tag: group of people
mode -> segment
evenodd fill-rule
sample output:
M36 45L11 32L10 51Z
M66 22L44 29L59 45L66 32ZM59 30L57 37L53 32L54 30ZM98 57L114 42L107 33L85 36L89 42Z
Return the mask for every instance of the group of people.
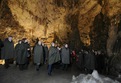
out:
M83 70L85 70L86 73L92 73L93 70L97 70L98 72L103 74L104 72L105 70L106 72L106 58L105 53L104 53L100 51L88 50L89 51L85 50L81 50L78 55L79 55L78 58L79 59L78 62L79 67Z
M33 47L31 47L26 38L23 39L18 41L18 42L15 47L14 45L13 38L14 37L10 36L4 40L2 44L2 40L0 43L1 59L4 59L5 61L5 68L8 68L9 66L10 61L15 61L16 63L16 65L18 65L20 70L23 70L28 68L29 63L32 57L32 60L35 65L37 71L39 71L41 65L45 64L46 62L48 65L48 75L51 75L53 69L53 65L58 62L62 64L62 68L63 70L67 70L68 68L69 63L70 65L70 51L68 47L68 44L64 44L64 45L61 49L56 43L52 42L50 48L48 49L47 45L46 45L39 40L37 41Z
M106 67L105 54L100 51L88 50L81 50L77 55L75 51L70 52L70 50L68 46L68 44L65 44L61 47L57 46L59 45L55 43L51 43L51 45L49 49L48 48L44 43L39 40L37 40L37 41L33 47L31 47L26 38L23 39L18 41L18 43L14 46L13 38L10 36L7 38L2 42L2 40L0 40L0 53L1 59L4 59L5 61L5 68L8 68L10 62L15 61L16 63L16 65L18 65L20 70L22 70L27 69L30 61L31 60L35 65L36 70L39 71L39 70L41 66L42 65L47 63L48 64L47 68L48 72L48 75L51 75L53 69L56 63L60 68L64 70L67 70L69 66L69 64L73 63L73 62L75 58L75 62L80 66L83 71L84 69L87 73L91 73L94 69L98 70L99 73L103 73L103 70L104 72Z

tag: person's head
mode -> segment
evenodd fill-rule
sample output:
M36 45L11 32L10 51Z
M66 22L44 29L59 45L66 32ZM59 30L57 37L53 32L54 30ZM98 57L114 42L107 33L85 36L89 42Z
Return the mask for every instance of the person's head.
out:
M59 50L61 50L61 48L59 47L56 48Z
M44 46L45 45L42 41L42 46Z
M43 43L40 41L38 41L38 44L41 45Z
M17 42L20 44L23 42L20 40Z
M65 44L65 48L68 48L68 44Z
M102 54L101 53L101 51L98 51L98 55Z
M44 46L47 47L46 43Z
M8 39L11 43L12 40L12 36L9 36Z
M29 40L25 39L25 43L29 42L27 41Z
M88 51L85 51L85 54L88 54Z
M95 52L92 48L92 52L94 53Z
M58 45L59 44L55 43L55 47L58 47Z
M22 40L25 44L26 43L28 42L27 38L23 38Z
M55 44L54 41L53 43L52 41L51 46L53 46L54 48Z

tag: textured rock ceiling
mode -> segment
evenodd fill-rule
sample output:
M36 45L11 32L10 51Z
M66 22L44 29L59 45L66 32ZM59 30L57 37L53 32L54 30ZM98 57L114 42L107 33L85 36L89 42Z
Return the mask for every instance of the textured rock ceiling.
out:
M83 45L88 46L92 45L91 44L91 41L96 41L92 39L91 40L90 34L92 30L93 32L94 26L94 21L97 15L98 15L101 13L110 20L115 19L113 17L118 15L121 14L121 0L0 0L0 26L1 26L0 29L1 33L0 34L1 38L5 38L9 35L15 36L14 37L15 40L20 39L24 37L31 39L31 41L37 38L37 37L40 39L46 40L46 43L49 43L53 41L54 40L56 40L61 43L65 43L66 42L74 44L76 46L80 45L80 41ZM118 23L119 23L120 18L119 20L112 21ZM111 38L109 33L109 42ZM104 28L109 28L110 25L106 25L109 26ZM111 46L107 45L107 47L111 48ZM102 21L103 21L107 22L103 19ZM101 24L97 22L96 24ZM111 22L108 23L111 24ZM107 41L108 40L104 41L107 42Z

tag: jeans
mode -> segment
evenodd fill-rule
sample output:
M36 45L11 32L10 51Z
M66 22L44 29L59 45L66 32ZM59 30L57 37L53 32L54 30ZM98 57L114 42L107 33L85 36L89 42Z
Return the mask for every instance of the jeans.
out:
M48 67L48 74L51 75L52 69L52 64L49 64Z

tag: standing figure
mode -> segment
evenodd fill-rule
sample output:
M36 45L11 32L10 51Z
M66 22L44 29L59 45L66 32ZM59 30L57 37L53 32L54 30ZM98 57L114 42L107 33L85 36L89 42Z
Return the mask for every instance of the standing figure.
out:
M86 51L85 56L85 67L87 71L87 73L92 73L92 72L95 68L95 58L94 54L90 51L88 51L90 52Z
M25 65L25 69L27 69L29 64L29 60L31 56L31 53L30 46L27 39L25 38L23 39L24 45L24 46L27 52L26 55L27 57Z
M84 51L82 49L79 53L79 58L78 56L79 61L78 59L78 65L79 67L83 72L84 68Z
M12 40L12 36L10 36L4 40L4 47L2 49L2 54L1 55L2 59L5 59L5 68L8 68L9 66L10 59L11 61L14 57L15 52L14 54L15 50L14 52L14 44Z
M56 47L55 48L55 43L52 43L50 48L49 51L48 64L48 75L51 75L52 69L53 64L59 61L60 60L60 56L58 51Z
M43 64L45 64L46 60L45 49L44 50L45 46L43 42L42 42L43 54Z
M45 59L44 62L46 64L48 56L48 49L47 45L44 45Z
M64 44L66 45L62 48L61 52L62 62L63 66L63 70L67 70L68 68L69 63L70 65L70 54L68 46L68 44Z
M39 42L35 45L34 52L34 62L36 65L36 70L38 71L41 64L43 64L43 48L41 44L41 41L37 41Z
M18 65L21 55L21 51L20 47L22 42L23 41L19 40L17 45L15 47L15 55L16 65Z
M54 68L59 69L61 64L61 58L60 54L61 48L57 45L59 44L55 44L55 48L57 49L55 49L57 53L56 54L55 64L54 62L53 66L53 70Z
M105 55L100 51L96 52L98 53L97 62L97 69L99 73L103 74L106 67L105 66Z
M19 42L16 46L15 48L16 52L16 62L18 63L19 67L20 70L24 70L25 69L25 65L27 60L27 52L24 42L24 40L20 41Z

